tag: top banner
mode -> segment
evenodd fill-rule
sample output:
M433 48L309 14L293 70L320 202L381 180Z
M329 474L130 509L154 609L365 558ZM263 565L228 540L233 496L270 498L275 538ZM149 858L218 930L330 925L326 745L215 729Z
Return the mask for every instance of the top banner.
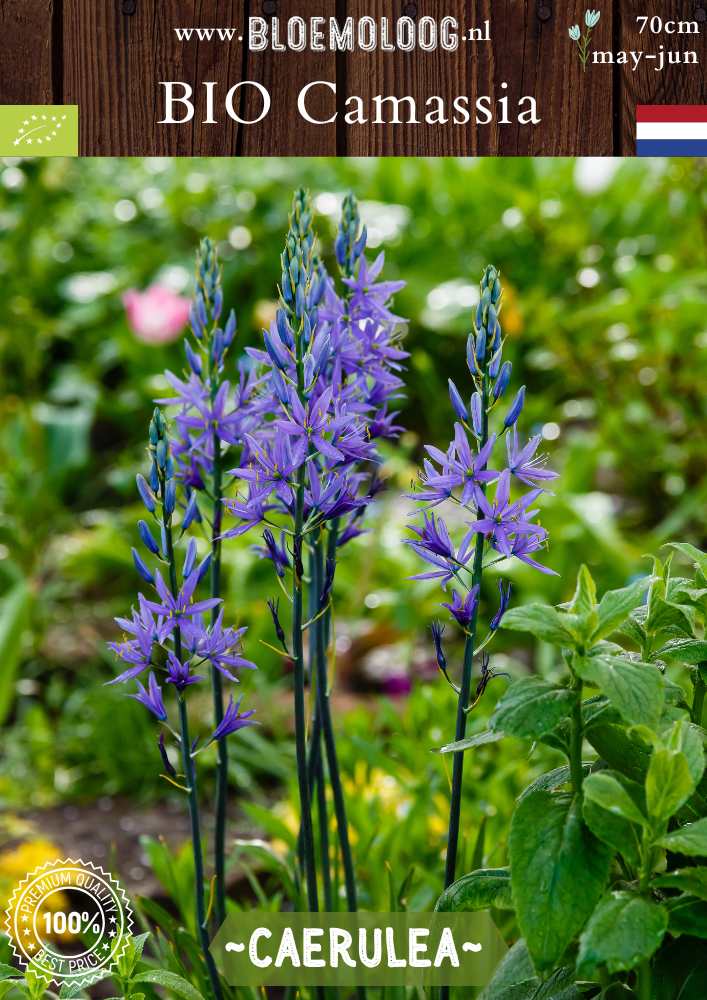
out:
M703 155L707 147L707 98L705 91L707 0L589 0L474 0L201 0L6 0L0 7L3 48L0 67L0 103L6 112L27 106L78 107L78 152L82 155L254 155L428 156ZM0 118L1 153L50 153L57 136L43 145L15 113L12 128Z

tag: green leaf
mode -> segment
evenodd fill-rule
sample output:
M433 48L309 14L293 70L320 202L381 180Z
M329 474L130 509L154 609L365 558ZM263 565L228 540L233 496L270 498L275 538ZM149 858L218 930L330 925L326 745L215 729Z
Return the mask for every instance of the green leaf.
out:
M435 912L469 912L487 909L492 906L504 910L513 910L513 904L511 890L510 874L507 868L500 869L482 869L469 873L458 880L445 890L439 898L435 907Z
M597 603L597 596L596 585L587 566L583 563L578 572L575 592L570 607L573 614L580 615L588 615L592 613Z
M693 782L696 787L701 780L705 770L704 731L698 725L689 723L683 719L674 724L668 736L666 743L669 749L679 750L683 752L687 758L691 776Z
M20 659L22 638L28 622L32 598L31 590L24 580L20 580L0 597L0 649L2 653L2 668L0 672L0 725L4 722L10 709L14 695L16 674Z
M609 772L604 771L589 776L583 784L584 796L598 805L607 812L617 815L630 822L642 825L646 824L645 818L629 793L617 777Z
M69 981L63 984L59 992L59 996L60 1000L75 1000L75 998L83 997L86 995L82 986L76 984Z
M16 968L8 964L0 963L0 981L3 981L11 979L21 979L21 972Z
M587 778L584 783L583 817L590 830L601 840L620 853L630 865L637 867L640 861L641 828L645 825L646 821L637 803L629 790L627 778L617 773L602 771ZM633 795L637 798L641 790L637 784Z
M651 581L650 577L645 577L624 588L605 592L602 597L597 610L598 618L598 624L591 637L592 644L597 642L613 633L628 617L631 612L643 602L645 593Z
M689 638L678 638L669 641L657 651L654 655L668 663L679 663L695 665L707 660L707 641Z
M586 734L588 740L598 753L613 769L621 771L633 780L643 782L648 768L652 748L637 734L626 730L624 726L613 723L593 726Z
M442 746L437 752L442 754L459 752L479 746L499 741L503 738L505 734L501 732L484 731L458 741Z
M131 937L123 954L117 961L116 966L123 979L129 979L142 955L146 941L150 938L150 931L142 934Z
M694 626L694 610L689 606L657 597L651 599L648 617L645 624L647 632L657 634L664 632L679 631L691 636Z
M644 723L650 726L657 726L664 705L664 690L662 674L654 665L626 659L619 656L600 655L594 656L575 657L572 668L585 681L599 688L626 721L633 724Z
M659 845L672 852L698 857L707 857L707 817L685 826L664 836L658 841Z
M643 961L650 958L660 946L668 926L668 912L661 906L631 892L614 892L602 900L595 910L580 937L577 970L581 977L592 978L600 967L605 967L610 974L633 969Z
M595 836L614 851L622 856L631 867L638 868L641 858L641 829L621 817L607 812L593 801L585 799L583 803L583 817L587 826Z
M570 783L571 779L571 772L569 767L565 765L543 774L524 789L519 798L519 801L534 792L540 790L553 790L559 788L563 785ZM588 773L589 766L585 764L585 773Z
M570 714L577 698L575 693L565 688L560 688L538 677L527 677L513 682L506 691L497 705L489 724L493 731L502 731L516 737L536 739L551 731L560 720Z
M669 910L669 929L672 935L684 934L703 939L707 939L707 902L690 895L682 895L682 896L668 900L666 904Z
M627 618L615 631L618 636L622 636L629 640L629 642L642 649L647 637L644 627L637 619L637 612L634 612L631 617ZM644 609L639 608L639 611Z
M537 604L532 604L522 607L510 609L503 617L501 626L515 631L528 632L541 640L560 646L574 646L577 641L576 637L567 625L565 620L570 617L562 614L553 607Z
M654 878L652 884L658 888L670 888L677 889L707 901L707 867L701 866L696 866L676 870Z
M665 822L679 810L689 798L697 785L693 781L686 755L680 751L658 748L652 754L646 778L646 805L650 817L660 822Z
M523 985L526 989L529 984L538 984L533 965L524 940L519 939L509 950L499 963L490 982L480 995L479 1000L497 1000L506 990Z
M690 543L669 543L670 546L682 554L693 563L694 567L702 573L703 577L707 578L707 555Z
M158 969L151 969L140 974L132 980L137 983L148 983L164 987L185 1000L204 1000L202 994L190 983L182 977L169 971Z
M537 970L542 972L556 965L591 913L602 894L607 880L612 856L611 850L594 836L582 821L580 806L572 797L542 790L526 796L518 803L512 820L509 843L513 892L518 921Z

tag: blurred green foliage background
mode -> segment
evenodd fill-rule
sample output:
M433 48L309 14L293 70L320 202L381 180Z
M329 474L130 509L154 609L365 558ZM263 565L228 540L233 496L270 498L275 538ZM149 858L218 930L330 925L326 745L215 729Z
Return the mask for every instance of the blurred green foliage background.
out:
M17 808L121 794L140 801L169 793L159 782L153 727L137 705L102 685L115 670L104 644L115 632L111 616L127 611L138 584L128 555L138 514L133 477L141 466L152 399L164 391L161 370L182 368L181 342L157 346L138 341L126 321L121 295L157 281L190 295L194 250L204 234L217 241L224 266L226 301L238 310L241 345L255 344L274 307L280 253L292 188L303 184L313 192L324 258L329 260L341 197L350 187L359 197L372 251L386 250L386 277L406 279L395 310L410 320L406 343L411 355L402 421L409 430L386 460L390 486L371 518L371 533L353 545L337 576L337 689L351 738L342 745L350 783L375 789L377 807L356 809L357 841L379 845L411 815L409 835L397 841L401 869L415 855L434 864L441 836L447 780L442 762L428 751L448 738L453 727L453 694L435 676L426 630L439 602L434 587L406 582L416 563L401 543L410 504L404 497L427 441L446 447L453 417L446 389L448 376L464 384L464 348L482 267L489 261L501 269L506 292L502 319L516 383L529 387L522 429L542 432L560 480L542 515L551 532L550 564L559 578L517 570L515 600L567 598L580 562L587 561L601 586L619 585L648 567L641 557L672 536L705 545L707 369L707 189L702 160L137 160L5 160L0 166L0 719L6 730L0 749L0 802ZM274 586L268 567L252 558L249 538L227 547L230 616L250 625L248 652L262 668L245 686L246 698L261 706L262 729L244 733L232 766L240 787L255 803L281 798L292 773L289 700L281 662L257 641L271 636L264 601ZM513 748L480 750L466 789L478 815L506 812L533 763L514 760ZM547 651L523 646L516 636L499 642L496 668L552 670ZM484 780L491 763L509 781L491 786ZM412 692L391 703L386 693L404 692L411 682Z

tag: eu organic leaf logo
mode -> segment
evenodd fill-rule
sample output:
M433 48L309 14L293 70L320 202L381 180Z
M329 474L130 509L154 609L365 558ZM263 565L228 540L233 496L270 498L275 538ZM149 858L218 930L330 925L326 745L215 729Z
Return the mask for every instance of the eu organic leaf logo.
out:
M29 147L33 145L39 147L52 143L60 135L60 131L67 118L67 114L37 114L33 113L24 119L18 129L12 145L19 147L25 145Z
M587 10L584 17L585 29L583 34L578 24L572 25L569 29L569 38L578 45L580 60L584 71L586 71L587 60L588 61L592 31L599 21L602 13L598 10Z

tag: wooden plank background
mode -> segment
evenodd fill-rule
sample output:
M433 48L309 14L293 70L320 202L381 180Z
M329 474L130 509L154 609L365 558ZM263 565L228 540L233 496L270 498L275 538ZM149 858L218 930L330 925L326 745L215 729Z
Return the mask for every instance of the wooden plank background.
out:
M704 62L707 58L707 0L595 0L393 0L0 0L0 103L77 103L80 107L80 150L83 155L621 155L631 155L635 147L635 108L638 103L707 103ZM493 42L461 45L457 52L367 53L250 53L240 42L177 42L174 26L243 26L248 16L280 17L283 21L294 15L347 17L454 16L467 28L491 19ZM309 80L337 81L339 111L347 94L359 94L366 102L375 94L411 95L422 104L428 94L455 95L509 94L512 108L520 95L535 94L542 122L536 126L345 125L342 114L335 125L310 126L293 111L295 94ZM220 111L218 125L203 124L198 113L188 125L161 127L161 80L214 81L221 100L230 86L249 79L261 82L272 92L273 108L262 124L239 126ZM700 65L672 65L657 73L654 60L643 60L635 73L628 66L590 65L585 74L567 32L570 23L582 23L586 7L595 6L603 13L592 38L596 49L696 49ZM638 34L636 15L699 21L700 36ZM259 99L251 88L244 88L238 105L247 118L258 114ZM322 116L335 106L333 97L322 90L311 107Z

